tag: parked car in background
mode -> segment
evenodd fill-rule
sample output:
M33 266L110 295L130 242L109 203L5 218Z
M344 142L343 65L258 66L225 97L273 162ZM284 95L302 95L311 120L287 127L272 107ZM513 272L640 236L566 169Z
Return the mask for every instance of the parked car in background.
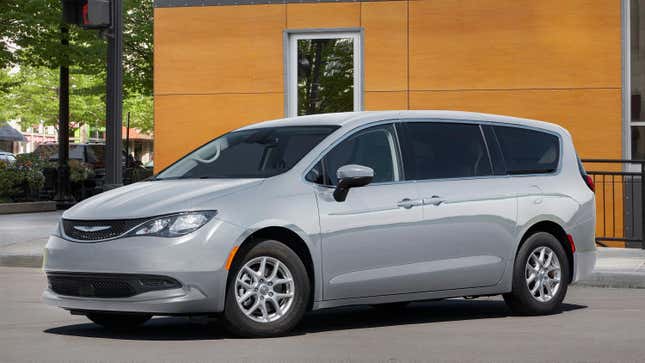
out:
M502 295L513 313L531 315L548 314L558 310L570 284L591 273L595 263L595 201L593 183L579 163L570 134L559 125L523 119L475 113L430 111L391 111L316 115L265 122L238 129L213 140L166 168L152 179L99 194L68 209L46 246L44 267L50 286L44 291L44 302L84 315L102 326L122 328L144 323L154 315L220 314L230 330L242 336L273 336L286 333L297 324L307 310L362 304L398 306L416 300Z
M69 160L77 160L87 164L94 169L100 168L104 168L105 144L69 144ZM58 161L59 143L47 143L45 144L41 144L37 146L33 153L39 156L41 159L49 161Z
M105 177L105 144L101 143L92 143L88 144L69 144L69 156L71 172L71 177L73 184L73 193L78 201L102 191ZM128 184L150 177L153 171L145 168L130 155L126 157L125 150L122 155L123 183ZM48 143L41 144L34 150L33 154L38 155L39 159L54 163L58 161L59 143ZM56 168L54 164L52 167L44 171L46 179L45 188L51 195L55 189L56 177Z
M5 162L10 163L12 164L16 162L16 158L14 154L10 152L0 151L0 162Z

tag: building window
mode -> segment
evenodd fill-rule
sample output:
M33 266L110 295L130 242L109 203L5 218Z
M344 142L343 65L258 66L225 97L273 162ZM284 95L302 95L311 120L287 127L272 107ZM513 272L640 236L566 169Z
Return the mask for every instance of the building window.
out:
M643 111L645 88L645 1L639 0L630 0L630 7L630 71L631 97L630 99L631 109L628 115L630 121L631 141L631 158L641 160L645 159L645 115Z
M334 112L358 111L362 110L362 101L361 36L360 32L310 32L294 33L288 32L287 69L287 116L296 116Z

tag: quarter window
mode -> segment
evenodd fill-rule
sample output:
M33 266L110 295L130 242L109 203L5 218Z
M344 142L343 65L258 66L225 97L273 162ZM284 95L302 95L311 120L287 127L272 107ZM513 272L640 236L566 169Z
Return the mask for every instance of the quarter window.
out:
M398 160L396 152L396 140L394 131L392 125L383 125L369 128L359 132L345 140L336 146L325 156L323 160L325 175L324 180L326 185L336 185L337 181L336 173L339 168L345 165L352 164L357 164L369 167L374 170L374 176L373 183L399 181L399 174Z
M429 122L409 122L402 126L405 137L402 143L404 155L404 170L407 179L418 180L430 179L470 177L491 175L491 165L486 147L478 124L470 124Z
M511 174L523 174L546 173L552 172L557 169L559 160L559 141L557 136L544 132L524 128L503 126L494 126L494 131L496 135L504 157L507 172Z

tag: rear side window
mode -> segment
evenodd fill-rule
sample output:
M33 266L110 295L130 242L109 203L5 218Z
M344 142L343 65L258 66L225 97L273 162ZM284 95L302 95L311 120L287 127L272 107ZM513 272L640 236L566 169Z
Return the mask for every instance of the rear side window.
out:
M560 149L558 137L552 134L524 128L501 126L494 126L493 128L502 151L508 174L522 174L549 173L555 171L558 166Z
M404 156L404 173L407 180L416 180L470 177L492 175L491 164L479 125L471 124L427 122L410 122L401 125L403 140L401 144Z

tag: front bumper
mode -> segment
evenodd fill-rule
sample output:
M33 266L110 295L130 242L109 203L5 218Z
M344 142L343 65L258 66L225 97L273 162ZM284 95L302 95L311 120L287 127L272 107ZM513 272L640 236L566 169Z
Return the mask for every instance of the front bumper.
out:
M225 269L226 259L243 231L240 227L215 219L196 232L177 238L149 237L130 237L95 243L72 242L57 236L51 236L46 246L43 268L46 273L137 274L166 276L178 281L182 287L141 293L133 296L120 298L104 298L72 296L57 294L49 288L42 294L45 303L70 310L130 312L141 312L157 314L185 314L219 312L223 310L228 270Z

